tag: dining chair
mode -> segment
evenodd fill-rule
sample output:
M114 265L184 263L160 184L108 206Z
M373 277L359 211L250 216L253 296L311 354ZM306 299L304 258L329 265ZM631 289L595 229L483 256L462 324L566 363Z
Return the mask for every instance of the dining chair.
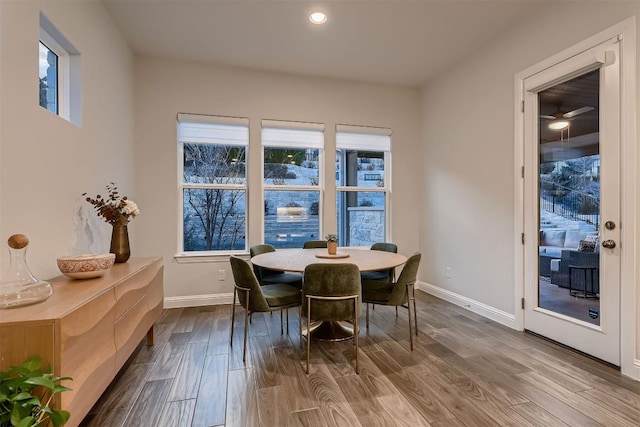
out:
M288 308L300 306L301 302L301 294L299 288L283 283L270 284L261 286L258 281L248 262L232 254L230 261L234 279L234 292L232 309L230 339L230 346L233 346L233 337L236 301L236 295L239 303L245 310L243 356L243 363L246 359L247 334L250 314L257 312L267 312L280 311L281 334L284 334L283 323L283 311L286 311L287 333L289 332Z
M330 264L326 263L315 263L307 266L304 271L302 293L302 304L299 310L300 314L300 340L302 344L302 317L306 318L306 373L309 374L311 337L310 324L314 321L351 321L353 325L353 336L356 352L355 371L359 375L359 367L358 318L361 307L361 290L359 269L355 264L347 263Z
M380 286L381 281L387 284L395 280L395 268L365 272L361 273L362 288L371 286L376 287ZM398 249L396 244L384 242L376 242L370 248L370 250L384 251L388 252L397 253ZM396 316L398 314L396 306Z
M305 241L303 245L303 249L323 248L327 248L327 242L324 240L312 240L308 241Z
M294 273L286 273L283 271L277 270L273 270L258 266L254 264L253 267L254 272L260 284L265 285L277 283L285 283L296 287L300 289L302 285L302 275ZM258 244L260 245L255 245L250 248L250 254L251 258L257 255L270 252L274 252L275 248L271 245L267 244Z
M366 272L361 273L361 277L364 286L365 281L375 281L384 280L390 282L395 279L394 274L395 269L391 268L392 269L388 269ZM398 252L398 248L396 244L383 242L373 243L369 250L375 250L396 253Z
M417 316L414 287L421 257L421 253L414 253L406 262L399 276L397 281L389 283L383 281L373 282L367 287L363 287L362 294L362 300L366 305L366 327L369 328L369 304L385 305L390 306L406 306L408 310L409 322L410 349L413 350L412 311L413 308L413 319L415 326L415 334L418 334Z

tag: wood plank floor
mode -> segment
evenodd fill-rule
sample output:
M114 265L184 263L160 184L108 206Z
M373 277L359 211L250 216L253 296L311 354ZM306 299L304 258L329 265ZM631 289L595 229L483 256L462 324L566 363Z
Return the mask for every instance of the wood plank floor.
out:
M299 349L297 309L290 310L290 335L280 335L279 315L255 314L250 328L246 365L242 363L243 312L237 313L233 348L229 348L230 305L166 310L156 326L156 343L152 348L141 344L117 377L83 422L82 426L148 426L152 427L227 426L522 426L640 426L640 383L624 377L614 368L528 334L517 332L456 306L418 291L419 332L414 351L410 352L406 309L401 309L397 318L394 308L378 306L372 311L369 331L364 330L364 310L362 315L360 375L354 373L355 352L352 342L328 343L312 342L310 376L304 373L305 353Z

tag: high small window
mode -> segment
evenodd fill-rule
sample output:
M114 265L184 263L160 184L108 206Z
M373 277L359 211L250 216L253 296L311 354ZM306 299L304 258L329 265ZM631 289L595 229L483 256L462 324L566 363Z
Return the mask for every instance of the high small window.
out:
M341 246L369 246L376 242L388 241L388 212L390 188L389 184L390 172L389 167L391 163L390 158L391 133L389 129L368 128L342 125L337 125L336 130L336 172L338 236Z
M322 177L322 150L324 143L323 126L318 124L283 122L263 120L262 126L264 207L264 242L279 248L301 247L305 241L322 239L320 232L321 214L320 198Z
M180 163L180 179L179 186L182 202L180 206L182 221L180 229L180 253L204 253L214 251L246 251L247 215L247 169L246 154L249 138L249 119L183 114L178 114L178 144Z
M81 123L80 87L80 54L73 46L55 27L44 15L40 13L40 38L38 47L39 61L39 105L55 114L60 116L77 125Z
M58 115L58 62L59 56L51 49L40 40L39 47L39 105Z

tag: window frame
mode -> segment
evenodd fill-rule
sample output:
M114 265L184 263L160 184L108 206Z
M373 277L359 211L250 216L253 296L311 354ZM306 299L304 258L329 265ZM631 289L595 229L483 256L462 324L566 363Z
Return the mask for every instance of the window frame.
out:
M262 120L261 127L260 157L261 163L260 169L261 191L261 206L265 205L265 192L270 191L311 191L318 192L318 226L319 240L323 235L324 223L324 210L323 203L325 188L325 153L326 137L324 128L324 124L315 123L284 121L268 120ZM318 185L285 185L267 184L264 177L265 171L265 148L298 149L313 149L318 150ZM307 131L314 132L321 132L321 137L316 141L310 141L308 145L306 143L296 142L288 137L297 131L303 132ZM282 137L280 142L265 141L265 129L282 129ZM261 241L265 243L265 213L263 208L261 211Z
M47 111L60 117L79 127L82 125L82 95L80 53L66 37L49 21L45 15L41 12L39 18L39 30L38 59L39 57L39 44L41 43L58 57L57 66L57 112L50 110L46 107L41 107Z
M183 262L205 258L217 258L234 254L247 254L250 239L249 232L249 204L249 177L251 173L250 168L249 157L249 118L182 113L178 113L176 126L177 130L177 198L178 202L177 247L176 259ZM244 211L245 219L245 240L243 249L231 250L227 249L221 250L185 251L184 244L184 193L185 189L198 189L209 190L213 189L230 190L240 190L245 192L245 207ZM184 179L184 143L209 144L230 147L243 147L245 151L245 171L244 184L214 183L187 183ZM215 142L211 135L204 137L187 141L181 134L180 123L188 123L239 126L247 136L244 143Z
M388 242L392 241L391 218L391 199L392 195L391 186L392 142L392 134L391 129L337 124L335 129L336 141L335 157L337 162L339 153L343 153L340 160L342 164L346 166L346 150L357 151L382 152L384 162L383 187L368 187L344 185L339 185L336 181L336 224L340 226L338 232L339 237L349 232L344 221L341 224L338 198L342 195L350 192L361 193L384 193L384 211L385 215L384 226L384 241ZM351 142L341 141L341 135L351 135ZM344 182L344 175L346 171L340 170L341 181ZM349 246L347 247L362 247L362 245ZM375 139L369 142L368 139Z
M40 32L39 43L41 43L49 50L57 56L56 75L56 111L53 111L46 107L41 107L55 114L65 118L69 117L69 105L70 101L69 84L69 54L60 44L57 40L48 33L45 29L41 27Z

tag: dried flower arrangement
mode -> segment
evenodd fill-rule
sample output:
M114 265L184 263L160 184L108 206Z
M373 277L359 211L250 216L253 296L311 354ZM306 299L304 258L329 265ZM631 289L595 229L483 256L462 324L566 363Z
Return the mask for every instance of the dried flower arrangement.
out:
M125 196L119 197L116 184L112 182L106 186L109 195L105 198L98 194L95 198L86 197L86 201L92 204L98 215L103 217L106 222L114 226L121 225L126 225L132 219L139 215L139 210L136 204ZM86 196L87 192L82 195Z

